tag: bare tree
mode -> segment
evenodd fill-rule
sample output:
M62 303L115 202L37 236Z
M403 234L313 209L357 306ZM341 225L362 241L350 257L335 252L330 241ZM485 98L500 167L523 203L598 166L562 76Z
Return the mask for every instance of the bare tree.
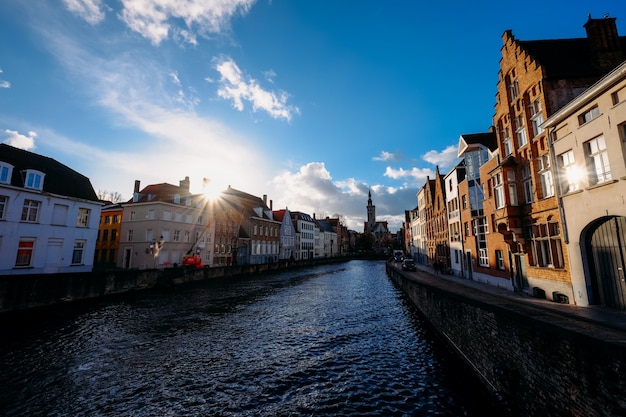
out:
M102 190L97 190L96 194L99 199L105 201L109 201L113 203L118 203L122 201L123 197L121 193L112 191Z

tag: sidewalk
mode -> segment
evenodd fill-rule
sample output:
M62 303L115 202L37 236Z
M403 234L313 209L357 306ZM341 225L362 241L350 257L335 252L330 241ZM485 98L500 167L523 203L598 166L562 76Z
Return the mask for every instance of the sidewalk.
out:
M584 327L588 331L601 333L608 330L623 332L622 336L626 342L626 311L615 310L593 305L584 307L568 304L561 304L545 299L535 298L526 293L510 291L510 290L452 275L435 273L433 268L423 265L417 264L418 272L404 272L409 274L415 274L437 280L444 280L459 286L464 286L478 292L497 298L499 303L506 302L511 308L516 304L528 306L541 310L557 314L568 319L576 321L580 327ZM399 264L393 264L395 268L400 268Z

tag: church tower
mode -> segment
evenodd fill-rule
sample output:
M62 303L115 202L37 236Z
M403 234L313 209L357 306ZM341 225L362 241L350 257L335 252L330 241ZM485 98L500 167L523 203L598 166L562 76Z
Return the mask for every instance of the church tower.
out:
M376 222L375 206L372 204L371 191L371 189L368 193L367 217L367 231L371 231L374 229Z

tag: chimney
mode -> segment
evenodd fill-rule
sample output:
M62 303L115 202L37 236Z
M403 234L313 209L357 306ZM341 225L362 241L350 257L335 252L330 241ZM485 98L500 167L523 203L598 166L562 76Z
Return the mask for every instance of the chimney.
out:
M270 205L269 207L272 212L273 210L273 200L270 200Z
M179 184L180 188L181 188L188 192L189 190L190 185L190 181L188 176L187 176L183 179L185 180L180 180Z
M594 19L589 15L588 21L584 25L586 31L591 53L592 62L594 66L601 70L609 71L616 67L624 61L624 53L621 48L620 41L616 25L616 18L612 18L606 15L601 19Z
M267 196L265 193L263 196L263 202L266 207L267 205Z
M139 200L140 181L139 180L135 180L134 185L133 198L133 202L138 202Z

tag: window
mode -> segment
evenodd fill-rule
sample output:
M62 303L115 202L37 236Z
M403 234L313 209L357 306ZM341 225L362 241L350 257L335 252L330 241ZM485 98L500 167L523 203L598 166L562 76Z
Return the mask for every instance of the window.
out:
M596 106L578 116L579 121L579 125L582 125L598 117L600 114L598 106Z
M600 136L585 143L585 150L588 161L587 161L589 169L590 184L596 184L611 180L611 173L605 141L603 136Z
M496 208L499 209L504 207L505 205L504 191L501 173L498 173L493 176L493 187L495 199Z
M185 242L189 242L190 240L190 233L189 231L185 231L184 234L184 240Z
M84 253L85 241L83 240L76 240L74 243L73 251L72 256L72 265L78 265L83 263L83 257Z
M109 230L105 229L104 231L103 229L103 234L102 241L108 241L109 234Z
M20 239L18 247L17 255L15 265L17 267L29 267L31 266L35 240L30 238L28 239Z
M508 127L504 127L501 131L502 141L504 149L504 157L508 156L508 155L512 154L513 149L513 145L509 133Z
M41 172L34 170L26 170L25 181L24 187L29 188L40 190L42 190L43 186L43 180L45 175Z
M31 200L25 200L21 216L21 221L34 223L38 221L38 216L39 208L41 203L39 201Z
M8 203L8 197L4 196L0 196L0 220L4 220L5 219Z
M171 211L167 210L164 210L163 213L163 220L167 221L171 220Z
M130 220L135 220L136 213L133 209L133 211L130 211Z
M77 227L88 227L89 217L90 213L90 209L83 208L79 208L78 212L77 223L76 222Z
M173 241L175 242L179 242L180 240L180 230L175 230L173 234Z
M531 116L531 122L533 130L533 136L537 136L543 132L541 125L544 121L543 116L541 105L541 101L537 98L530 106L529 108Z
M510 96L511 94L511 100L515 100L519 95L519 84L517 79L515 79L509 86Z
M113 224L118 224L119 222L119 215L113 215Z
M127 241L133 241L133 237L134 233L133 229L129 229L127 232Z
M0 162L0 183L10 184L12 175L13 166L9 164L2 162Z
M618 91L614 91L616 92L611 93L612 103L613 105L617 105L620 101Z
M148 219L152 220L156 219L156 213L154 209L150 209L148 212Z
M513 206L518 206L517 191L515 179L515 171L511 170L506 170L507 178L508 194L509 200L509 204Z
M581 178L581 171L574 165L574 154L572 150L570 150L558 156L558 159L562 173L561 178L561 188L563 193L567 193L575 191L579 189L579 182Z
M105 222L103 223L107 224L111 224L111 216L107 215L106 217L105 215Z
M563 268L564 266L559 224L556 222L551 221L543 223L538 223L534 224L529 229L530 239L529 263L532 265L542 267Z
M525 202L528 204L534 202L534 197L530 165L522 166L521 173L523 183Z
M538 160L538 166L541 184L542 188L543 198L550 197L554 195L554 190L552 173L550 167L550 158L548 154L541 156Z
M117 229L112 229L111 232L111 241L116 241L117 237Z
M497 267L498 269L503 270L505 269L504 264L503 250L496 250L495 252Z
M517 143L519 149L524 146L528 143L527 138L526 131L524 125L524 120L523 114L519 114L518 116L514 118L515 130L517 138Z

